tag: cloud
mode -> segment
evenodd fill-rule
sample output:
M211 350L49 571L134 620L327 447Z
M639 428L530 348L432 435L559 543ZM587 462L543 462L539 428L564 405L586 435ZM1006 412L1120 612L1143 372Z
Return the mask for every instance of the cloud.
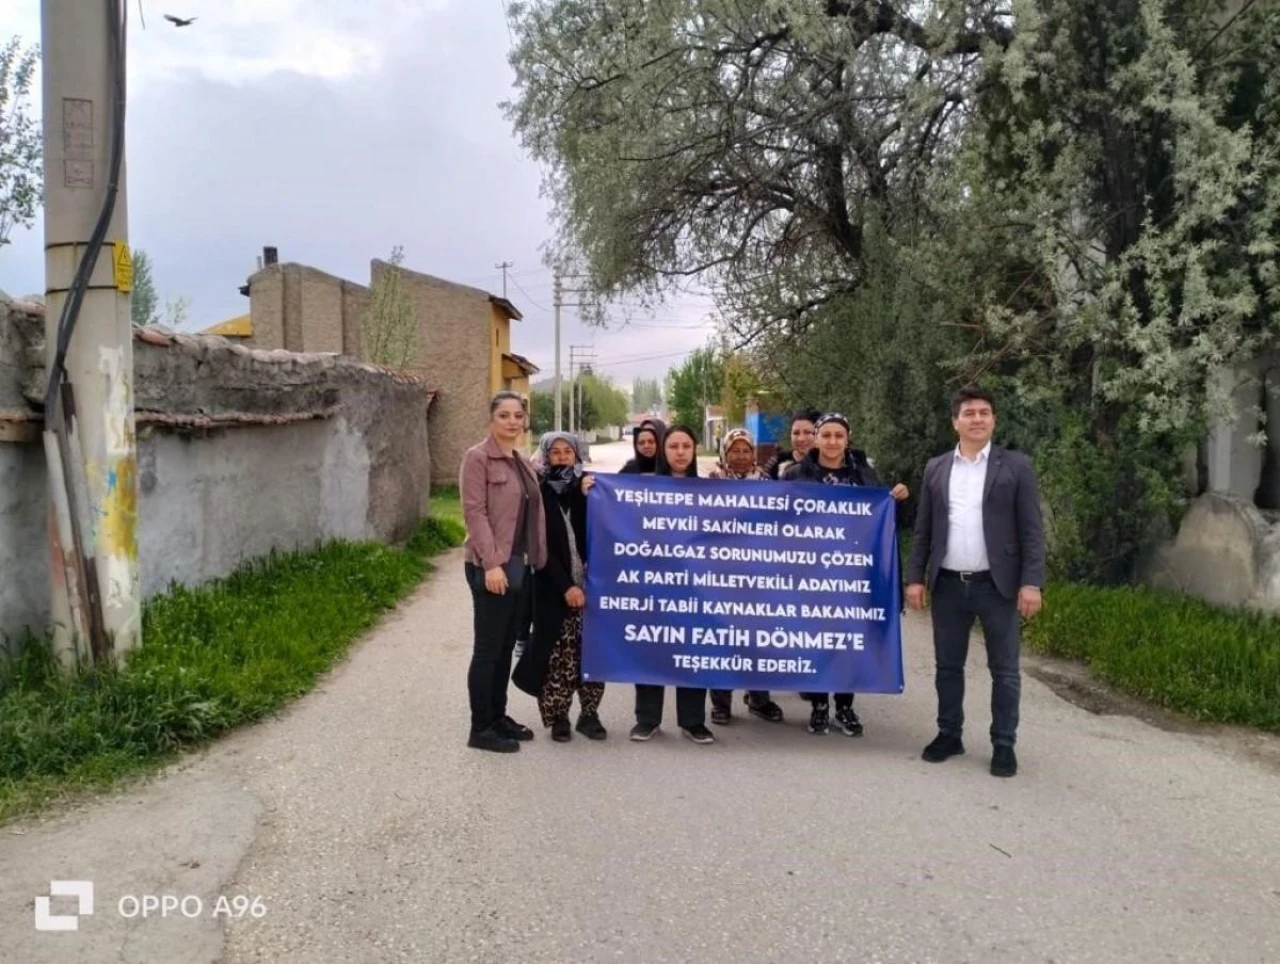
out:
M131 244L149 251L162 298L186 298L191 327L204 327L248 309L239 290L265 244L278 247L282 260L299 261L354 280L367 281L369 260L403 244L407 267L500 292L503 279L495 264L513 260L508 293L527 317L516 326L514 348L550 373L554 366L550 273L540 262L540 249L552 231L536 165L523 156L496 104L510 96L509 39L500 2L379 0L358 5L342 0L240 0L200 5L174 1L161 8L146 4L147 31L133 19L127 173ZM627 383L636 375L658 376L713 332L701 324L707 300L686 295L653 316L631 310L633 326L604 330L581 326L573 309L563 311L562 347L566 371L570 345L594 344L601 371ZM20 295L43 289L42 228L39 224L0 251L0 288ZM17 14L0 13L0 36L38 21L38 2L23 2ZM159 17L163 13L200 17L191 27L176 30Z

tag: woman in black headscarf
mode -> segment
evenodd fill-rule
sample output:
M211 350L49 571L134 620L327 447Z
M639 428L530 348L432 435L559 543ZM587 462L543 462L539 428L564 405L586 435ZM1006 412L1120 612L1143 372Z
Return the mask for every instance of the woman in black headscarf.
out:
M820 417L816 424L816 440L814 446L805 457L796 460L784 473L784 480L840 485L883 487L865 452L850 447L850 426L848 420L838 413L829 413ZM853 708L854 693L834 693L835 721L840 732L853 738L863 734L863 725ZM811 716L808 731L814 734L826 734L830 728L830 706L827 693L803 693L811 705ZM895 501L901 503L910 496L906 484L898 483L891 488L890 494Z
M619 470L619 474L657 474L666 427L662 421L657 419L646 419L636 429L633 436L634 457Z
M608 735L597 714L605 688L603 683L582 681L581 670L587 523L587 498L593 479L583 474L580 452L575 436L562 432L550 432L540 439L542 503L546 521L547 561L534 580L535 601L532 638L513 675L513 683L523 691L537 697L542 724L550 728L553 741L568 742L572 736L569 716L575 692L581 705L576 730L592 740L603 740Z

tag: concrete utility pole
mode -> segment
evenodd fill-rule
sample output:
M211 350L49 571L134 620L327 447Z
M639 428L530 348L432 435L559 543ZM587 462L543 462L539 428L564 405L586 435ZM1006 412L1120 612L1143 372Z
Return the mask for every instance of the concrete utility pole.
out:
M564 290L563 283L564 276L557 267L553 272L553 299L555 338L555 406L554 429L560 432L563 428L561 362L561 310L565 307L581 307L581 303L567 304L563 301ZM573 289L574 293L581 295L581 289ZM574 278L581 277L576 275L569 275Z
M553 297L555 340L555 361L554 365L555 395L554 427L555 431L562 431L562 393L561 370L561 326L562 286L560 274L558 268L553 275Z
M503 261L495 265L495 268L501 270L503 282L503 298L507 299L507 269L514 266L512 262L507 261Z
M50 482L54 643L65 662L83 659L86 639L95 659L124 654L140 642L141 617L137 549L137 459L134 413L131 311L132 261L128 247L126 187L124 165L125 45L123 1L42 0L42 54L44 146L47 364L50 379L45 408L45 443Z
M570 404L570 433L576 435L581 428L583 390L580 384L580 378L582 374L596 358L593 346L570 345L570 377L572 389ZM575 366L579 377L575 378Z

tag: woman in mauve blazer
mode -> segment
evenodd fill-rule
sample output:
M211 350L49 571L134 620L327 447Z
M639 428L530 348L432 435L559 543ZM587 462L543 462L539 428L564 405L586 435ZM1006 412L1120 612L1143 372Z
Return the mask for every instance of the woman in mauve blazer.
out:
M464 545L466 578L472 593L474 609L474 649L467 679L472 719L468 746L498 752L515 752L521 741L533 739L533 732L506 715L507 693L513 652L520 627L529 623L533 571L545 565L547 549L542 501L537 474L526 457L516 450L525 429L526 415L523 398L514 392L499 392L491 401L487 438L464 453L459 480L467 533Z

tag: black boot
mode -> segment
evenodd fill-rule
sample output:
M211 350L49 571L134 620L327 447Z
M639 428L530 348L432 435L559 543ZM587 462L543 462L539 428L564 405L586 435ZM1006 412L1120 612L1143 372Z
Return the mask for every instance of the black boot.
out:
M604 740L607 736L607 731L595 713L584 713L579 716L576 729L590 740Z

